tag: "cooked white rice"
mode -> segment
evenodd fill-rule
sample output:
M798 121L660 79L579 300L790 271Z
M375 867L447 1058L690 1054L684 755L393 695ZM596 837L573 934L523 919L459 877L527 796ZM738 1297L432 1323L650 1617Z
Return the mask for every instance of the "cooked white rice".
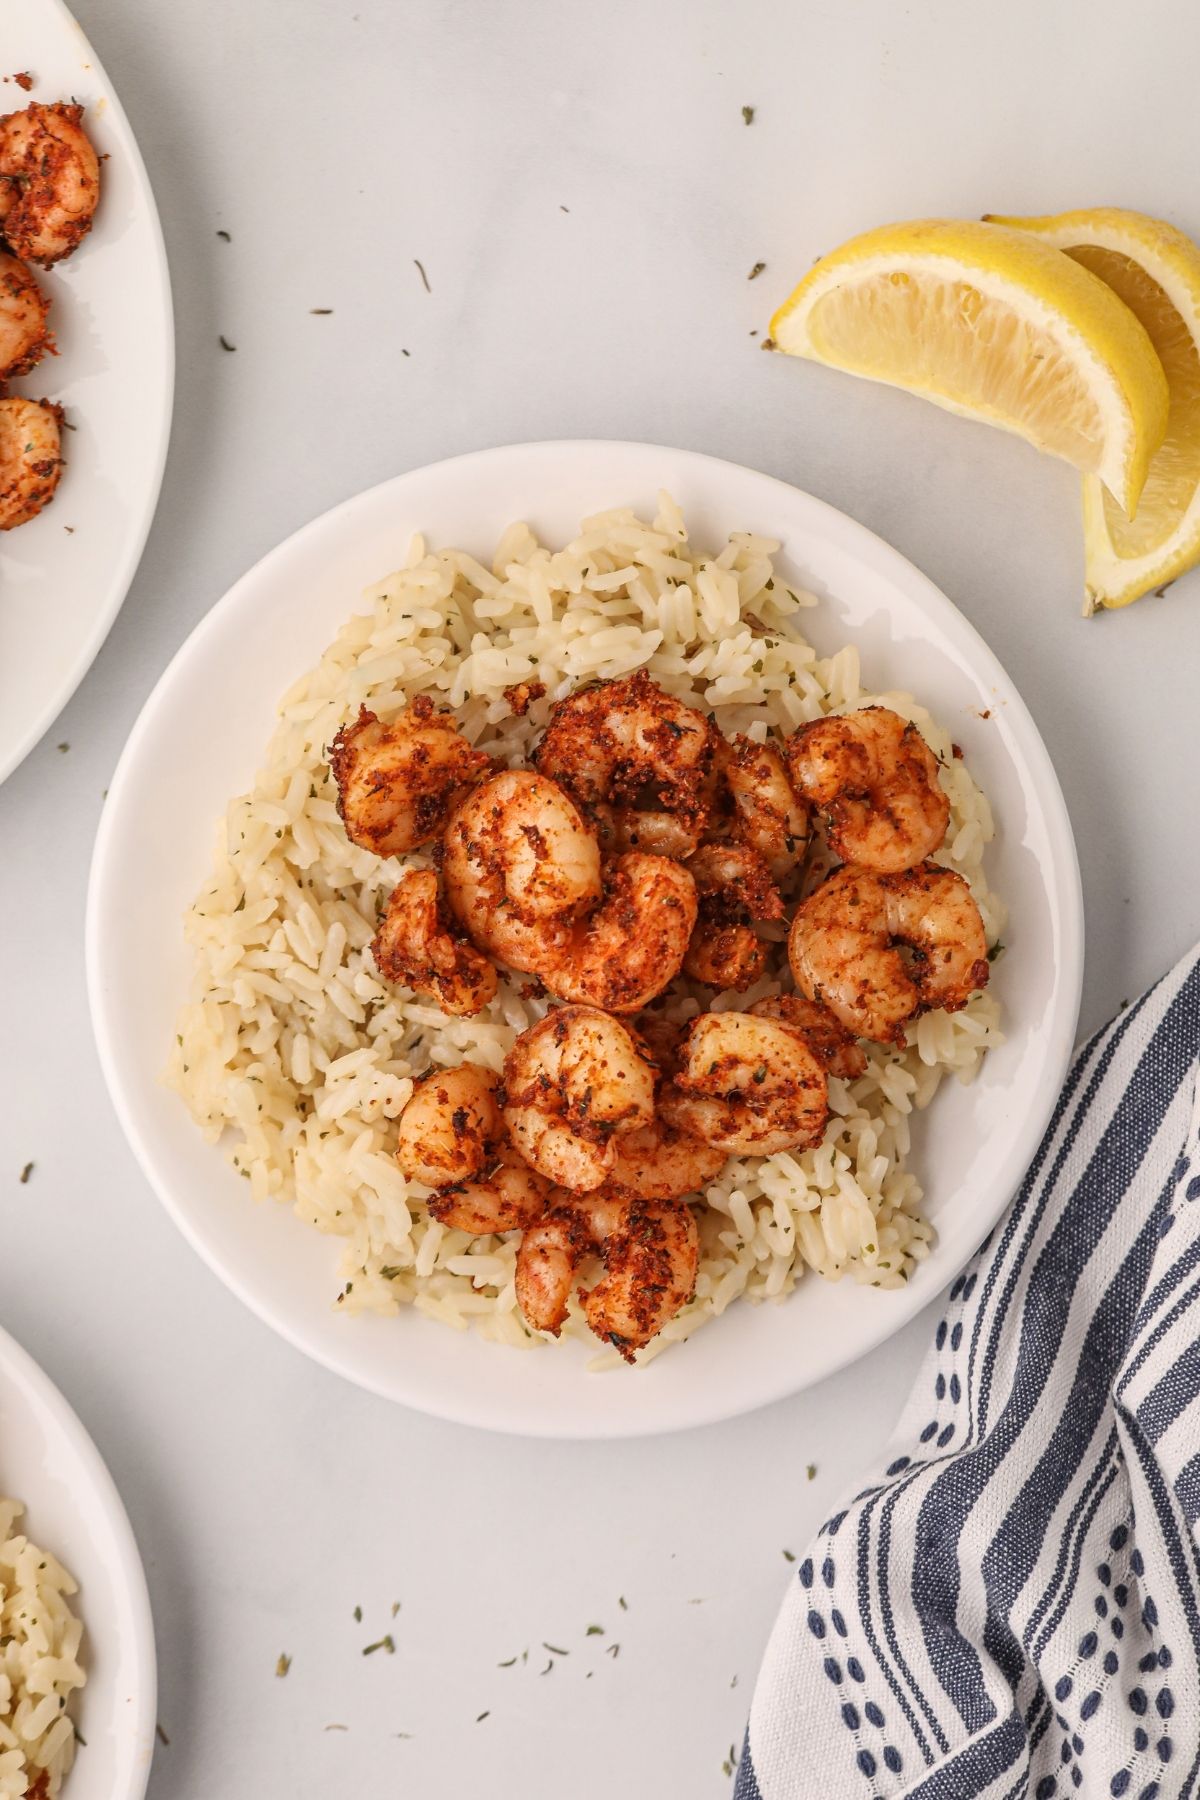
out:
M403 867L426 865L422 855L384 861L349 842L338 818L325 748L362 703L386 717L423 692L453 709L467 738L512 766L526 762L556 700L587 678L619 676L644 665L668 690L711 711L722 729L764 739L822 715L880 700L916 722L940 759L952 819L940 860L969 879L994 945L1003 917L982 870L993 827L989 806L942 728L906 694L863 692L855 647L820 658L797 629L814 597L788 589L773 572L774 541L737 532L715 556L691 547L678 507L664 494L652 525L623 509L588 519L565 549L546 549L523 523L506 530L488 570L467 553L413 542L406 566L369 592L370 609L349 619L319 663L287 692L253 791L232 801L218 836L212 879L185 920L197 963L192 999L181 1012L168 1076L211 1141L221 1140L255 1200L285 1200L305 1220L342 1239L339 1307L393 1313L401 1305L518 1347L533 1342L514 1300L515 1237L474 1239L429 1219L421 1184L405 1180L393 1158L394 1122L424 1070L469 1059L498 1070L515 1035L547 1010L514 976L482 1015L462 1020L379 980L368 948L380 912ZM984 991L960 1013L922 1016L903 1051L870 1047L867 1074L850 1084L830 1081L831 1120L822 1145L806 1152L731 1160L700 1208L701 1257L695 1298L638 1360L686 1336L737 1298L782 1298L804 1269L883 1288L901 1285L931 1242L918 1179L909 1166L912 1121L948 1074L969 1082L998 1033L998 1002ZM773 972L745 996L724 995L717 1006L740 1006L790 985L782 946ZM547 688L522 719L513 716L502 690L528 678ZM705 991L682 984L670 1005L681 1018L701 1010ZM565 1328L595 1346L578 1312ZM592 1366L617 1364L607 1351Z
M87 1679L78 1659L83 1627L66 1602L77 1591L75 1582L55 1558L13 1528L25 1511L17 1501L0 1498L0 1800L19 1800L28 1794L52 1800L75 1759L76 1732L68 1711L70 1697Z

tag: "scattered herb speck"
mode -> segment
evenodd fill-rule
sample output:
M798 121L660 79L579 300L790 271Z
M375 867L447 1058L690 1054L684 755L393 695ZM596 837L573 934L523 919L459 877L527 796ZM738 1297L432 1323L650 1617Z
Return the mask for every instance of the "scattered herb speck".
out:
M818 1471L816 1463L809 1463L806 1468L806 1475L808 1480L811 1481L815 1479Z
M476 1716L476 1723L482 1722L490 1716L490 1710L485 1710Z
M750 270L747 279L752 281L758 278L765 270L767 265L764 261L757 261Z
M604 1628L597 1624L589 1624L586 1630L585 1636L604 1635Z
M328 316L332 314L334 309L330 307L315 307L310 309L310 314L314 316Z
M794 1563L796 1559L795 1553L787 1548L783 1548L782 1553L785 1560L790 1563Z
M755 118L756 108L751 105L743 105L741 108L741 114L745 125L748 126L752 124Z
M543 1647L547 1649L552 1655L565 1656L569 1654L568 1649L557 1647L543 1640Z
M392 1636L388 1634L362 1649L362 1656L368 1656L381 1649L386 1650L388 1654L395 1654L395 1644Z
M170 1740L160 1722L156 1722L155 1731L158 1738L165 1747L169 1747Z
M290 1655L286 1653L281 1653L278 1658L275 1669L275 1674L277 1678L281 1678L286 1677L290 1669L292 1663L292 1659Z
M33 1161L29 1161L23 1167L20 1173L19 1180L21 1185L27 1185L36 1165Z
M362 1619L362 1610L360 1605L356 1605L353 1610L353 1616L355 1621L361 1623Z
M431 286L427 274L421 261L414 258L414 262L417 269L426 292L431 293Z
M216 234L218 238L227 243L231 243L232 239L230 233L226 230L222 228L218 228Z
M234 352L237 348L225 338L224 335L219 335L219 343L223 350L227 352Z

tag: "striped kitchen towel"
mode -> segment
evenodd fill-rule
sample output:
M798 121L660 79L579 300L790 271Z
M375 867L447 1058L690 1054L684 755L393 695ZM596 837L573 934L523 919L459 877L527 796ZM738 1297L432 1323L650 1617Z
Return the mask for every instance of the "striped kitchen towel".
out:
M914 1393L876 1474L820 1531L801 1561L770 1640L752 1705L735 1800L1051 1800L1051 1796L1178 1800L1200 1793L1200 1123L1196 1098L1200 1038L1200 950L1092 1039L1079 1054L1037 1156L1010 1211L951 1289Z

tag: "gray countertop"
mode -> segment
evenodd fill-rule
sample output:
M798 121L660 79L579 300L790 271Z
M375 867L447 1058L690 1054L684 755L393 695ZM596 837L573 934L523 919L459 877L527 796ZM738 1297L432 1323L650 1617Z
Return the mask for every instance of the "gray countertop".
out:
M148 1192L107 1104L86 1018L82 942L85 879L103 792L136 712L173 651L234 578L270 546L334 502L395 472L481 445L538 437L613 436L677 443L753 465L814 491L892 541L961 605L1010 670L1042 730L1067 797L1082 864L1088 935L1083 1027L1091 1028L1185 951L1200 926L1200 839L1193 817L1200 576L1123 613L1082 621L1077 479L1024 447L891 392L761 354L751 334L815 256L860 228L895 217L1131 204L1200 233L1194 178L1194 74L1200 22L1186 5L985 6L614 0L604 8L515 1L82 1L77 10L133 119L162 213L175 290L179 367L173 442L159 514L130 597L96 665L55 729L0 792L4 1107L0 1108L0 1314L78 1408L115 1473L145 1555L157 1623L164 1732L150 1785L155 1800L409 1792L548 1800L719 1795L787 1568L786 1561L886 1439L930 1329L927 1318L821 1389L732 1424L655 1442L561 1447L479 1436L389 1407L311 1366L254 1320L201 1266ZM544 1642L570 1649L543 1677ZM360 1652L390 1630L396 1654Z

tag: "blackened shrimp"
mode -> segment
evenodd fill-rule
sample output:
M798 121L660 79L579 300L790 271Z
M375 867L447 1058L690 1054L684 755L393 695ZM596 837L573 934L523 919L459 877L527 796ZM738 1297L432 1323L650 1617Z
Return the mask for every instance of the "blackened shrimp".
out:
M436 1188L477 1175L495 1155L505 1136L499 1097L500 1081L495 1072L467 1062L454 1067L433 1069L417 1083L398 1120L396 1156L405 1175Z
M451 1069L432 1071L418 1084L398 1120L396 1157L405 1175L435 1189L426 1203L432 1216L452 1228L479 1235L510 1231L531 1224L544 1210L551 1186L521 1160L510 1144L499 1103L499 1076L474 1064L466 1063Z
M671 1200L699 1192L719 1174L727 1159L725 1151L669 1124L656 1116L652 1123L621 1135L616 1141L616 1152L611 1171L610 1184L647 1200Z
M683 963L683 971L693 979L721 990L745 991L762 973L767 961L767 945L753 932L753 921L774 921L783 917L783 899L760 852L745 844L726 842L703 845L685 864L697 885L698 915Z
M808 808L794 791L781 751L772 744L761 744L739 734L724 744L719 759L722 776L733 805L732 836L760 853L776 881L790 873L803 857L809 834Z
M568 947L577 920L601 898L600 849L595 835L570 796L553 781L527 770L505 770L485 781L457 809L445 833L443 873L448 904L475 944L516 969L540 974Z
M54 345L46 323L50 302L25 264L16 257L0 253L0 380L28 373Z
M883 875L850 866L839 867L798 909L789 936L789 959L796 984L809 998L821 1001L854 1034L881 1042L904 1042L906 1024L922 1010L959 1010L988 980L989 966L983 922L969 886L959 874L928 863L915 870Z
M828 1008L799 992L760 999L747 1009L754 1016L778 1020L800 1031L813 1051L831 1074L844 1080L854 1080L866 1070L866 1054L854 1036Z
M62 465L60 429L61 409L55 405L10 395L0 399L0 530L9 530L34 518L52 500L59 481Z
M558 781L587 806L599 808L610 847L684 856L699 844L708 816L712 766L718 735L705 715L667 693L642 669L631 675L585 687L559 702L534 760L540 771Z
M829 843L844 862L886 874L913 869L941 847L949 822L949 800L939 782L939 764L917 727L887 708L873 706L846 715L826 717L802 726L787 743L788 768L794 785L807 801L826 815Z
M662 992L680 971L698 915L695 880L686 868L669 858L632 852L605 869L604 896L599 906L573 931L554 960L538 969L546 989L560 998L620 1014L636 1012Z
M527 1163L550 1181L582 1193L599 1187L612 1171L618 1135L649 1123L653 1115L654 1070L624 1026L606 1013L582 1005L556 1008L518 1037L504 1062L504 1120L513 1144Z
M468 745L449 714L438 711L427 696L418 696L404 711L386 723L363 706L356 721L338 731L328 757L338 791L338 808L349 839L383 857L405 853L431 841L443 830L458 799L488 772L492 758Z
M497 993L498 979L494 965L464 937L444 902L437 873L432 870L409 870L391 894L371 949L379 971L385 980L431 994L448 1014L469 1015L479 1012Z
M826 1069L800 1032L780 1021L746 1013L702 1013L690 1026L675 1076L659 1097L659 1114L668 1123L734 1155L764 1155L819 1143L828 1115Z
M47 266L69 256L91 227L100 192L99 160L82 123L82 105L31 102L25 109L0 117L0 229L12 249L22 258Z
M576 1269L585 1256L597 1254L603 1259L604 1275L589 1291L580 1290L590 1330L614 1346L629 1363L694 1294L699 1254L698 1234L694 1216L685 1204L641 1199L607 1190L564 1200L523 1235L517 1254L515 1286L518 1303L529 1325L557 1336L565 1319Z

